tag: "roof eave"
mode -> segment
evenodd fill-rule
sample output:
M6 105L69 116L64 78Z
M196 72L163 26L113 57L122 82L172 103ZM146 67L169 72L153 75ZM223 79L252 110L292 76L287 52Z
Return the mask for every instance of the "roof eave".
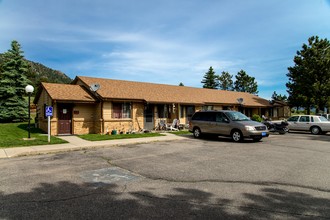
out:
M93 101L81 100L72 100L56 99L51 99L55 102L68 103L88 103L93 104L97 103L97 101Z

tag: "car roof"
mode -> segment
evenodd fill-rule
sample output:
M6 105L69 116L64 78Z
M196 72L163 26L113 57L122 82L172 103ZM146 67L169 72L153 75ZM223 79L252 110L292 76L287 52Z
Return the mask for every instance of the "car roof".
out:
M290 117L301 116L314 116L318 117L322 115L294 115Z
M202 110L200 111L197 112L236 112L238 111L230 110Z

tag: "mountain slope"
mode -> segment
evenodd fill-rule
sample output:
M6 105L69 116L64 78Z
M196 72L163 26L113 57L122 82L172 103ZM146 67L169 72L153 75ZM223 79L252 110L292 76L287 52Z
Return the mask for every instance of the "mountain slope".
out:
M70 78L65 74L57 70L54 70L45 66L42 64L31 61L28 61L30 67L27 75L31 82L37 82L38 85L41 82L60 83L67 84L71 83L72 79Z
M72 79L65 74L57 70L54 70L50 68L45 66L42 64L27 60L26 60L29 64L29 68L27 74L28 79L30 80L32 85L37 89L40 85L41 82L60 83L64 84L68 84L71 83ZM3 58L2 54L0 54L0 67L2 62Z

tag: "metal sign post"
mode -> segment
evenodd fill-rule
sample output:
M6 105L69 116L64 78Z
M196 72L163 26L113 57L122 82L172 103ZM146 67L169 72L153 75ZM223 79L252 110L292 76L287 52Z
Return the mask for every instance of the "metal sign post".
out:
M45 114L47 118L48 116L48 143L50 143L50 126L51 128L50 123L50 117L53 116L53 107L49 106L46 106Z
M48 143L50 143L50 116L48 116Z

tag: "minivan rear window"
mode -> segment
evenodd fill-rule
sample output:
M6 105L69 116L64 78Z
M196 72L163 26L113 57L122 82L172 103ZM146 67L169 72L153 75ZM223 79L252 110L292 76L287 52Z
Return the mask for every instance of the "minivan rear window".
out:
M203 121L215 121L215 112L196 112L193 117L192 120Z

